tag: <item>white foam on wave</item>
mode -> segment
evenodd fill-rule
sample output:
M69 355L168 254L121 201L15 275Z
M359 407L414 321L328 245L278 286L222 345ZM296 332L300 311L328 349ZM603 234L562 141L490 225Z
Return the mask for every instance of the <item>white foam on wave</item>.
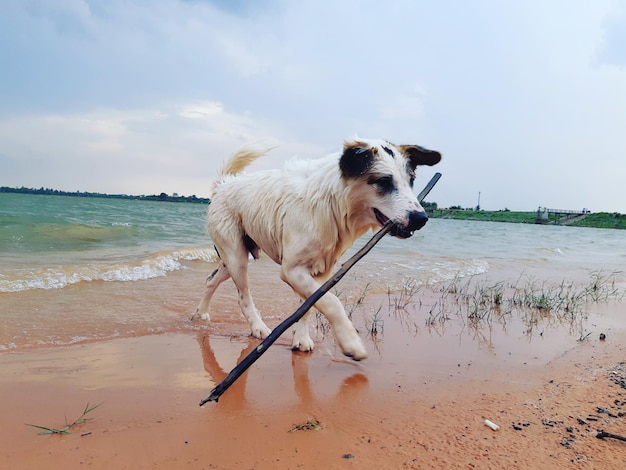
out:
M415 274L416 278L428 284L434 284L451 280L456 278L460 278L483 274L489 271L490 267L489 262L479 259L456 259L452 260L444 260L432 262L415 264L399 263L394 263L395 265L406 269Z
M402 288L408 282L416 286L430 286L447 282L457 279L470 277L487 273L492 268L486 260L472 258L468 259L448 258L446 259L424 259L403 261L399 260L378 260L373 268L369 270L368 275L376 286L394 290Z
M172 256L179 260L192 261L198 260L208 262L217 262L218 258L216 251L214 249L198 248L185 248L187 249L178 250L173 252Z
M218 259L214 249L198 248L191 248L167 252L160 252L147 259L139 261L126 263L100 265L58 266L47 268L14 270L0 274L0 292L15 292L38 289L60 289L72 284L83 282L103 281L110 282L127 282L138 281L165 276L170 272L183 268L181 261L195 261L214 262Z

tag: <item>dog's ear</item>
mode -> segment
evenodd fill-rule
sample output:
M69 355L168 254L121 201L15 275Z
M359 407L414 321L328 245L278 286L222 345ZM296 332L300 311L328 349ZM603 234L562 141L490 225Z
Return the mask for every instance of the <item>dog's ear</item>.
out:
M440 162L441 158L441 154L437 151L429 150L420 146L414 145L401 145L396 147L408 158L410 165L413 170L419 165L426 165L431 166Z
M347 177L358 177L363 175L372 167L376 149L371 147L366 143L355 141L346 141L344 144L343 153L340 160L339 165L343 175Z

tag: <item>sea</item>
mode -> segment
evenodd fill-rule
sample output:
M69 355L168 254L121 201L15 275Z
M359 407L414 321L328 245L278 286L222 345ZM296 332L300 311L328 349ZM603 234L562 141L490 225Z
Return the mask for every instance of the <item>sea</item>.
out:
M195 332L209 327L216 328L225 335L248 331L237 305L234 288L230 282L223 284L214 300L213 327L194 319L195 308L202 294L205 278L216 266L217 256L205 228L206 205L142 200L0 193L0 353L173 332ZM618 287L626 286L626 231L602 229L489 222L431 219L424 228L405 241L386 236L333 290L346 303L355 305L363 292L381 299L406 294L408 285L415 291L430 289L431 294L459 280L480 279L483 283L517 282L521 279L534 285L573 283L584 287L600 273ZM300 301L279 279L277 266L265 256L251 262L250 273L252 294L267 322L274 325L293 313ZM369 232L344 255L343 262L372 237Z

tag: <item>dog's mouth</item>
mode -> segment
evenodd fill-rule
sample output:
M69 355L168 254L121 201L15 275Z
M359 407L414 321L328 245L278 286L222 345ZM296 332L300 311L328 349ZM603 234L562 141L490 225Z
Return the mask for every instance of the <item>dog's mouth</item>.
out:
M408 228L395 223L393 223L390 234L395 237L405 239L410 237L414 234L414 230L409 230ZM378 209L374 208L374 213L378 222L383 226L387 224L390 219L380 212Z

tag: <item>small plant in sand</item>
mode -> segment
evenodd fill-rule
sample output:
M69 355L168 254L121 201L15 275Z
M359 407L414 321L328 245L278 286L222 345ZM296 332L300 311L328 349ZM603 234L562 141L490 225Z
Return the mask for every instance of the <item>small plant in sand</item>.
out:
M426 322L430 327L436 323L442 323L450 319L447 313L452 305L457 311L457 315L464 319L468 319L472 325L482 322L490 323L494 319L503 320L509 311L505 306L506 301L505 296L507 287L505 282L499 282L493 285L473 282L473 278L462 279L457 276L447 284L439 288L442 296L431 309Z
M348 316L348 318L352 319L353 314L357 309L361 307L366 300L367 294L372 284L368 282L364 285L362 289L358 294L355 301L349 301L352 299L347 298L344 304L345 309Z
M467 294L470 284L472 281L472 277L467 278L465 279L457 275L446 285L443 287L442 291L449 294L458 295L462 295Z
M610 300L623 300L626 295L626 290L620 288L616 286L616 280L617 276L624 273L615 271L610 273L606 273L600 270L591 273L592 281L585 291L586 299L596 302L602 302Z
M371 282L367 282L357 293L355 297L350 289L335 290L334 293L344 306L344 308L349 319L353 321L353 316L364 304L371 286ZM316 310L315 313L315 321L314 328L324 337L331 329L330 324L324 315L320 312Z
M320 311L316 310L314 311L315 325L315 329L319 332L324 336L330 329L330 324L324 315Z
M90 407L88 402L85 408L80 417L79 417L69 424L66 417L66 425L61 428L52 428L39 425L30 424L26 424L26 425L42 430L42 431L37 434L41 435L49 435L53 434L64 435L70 434L70 429L76 426L88 422L94 418L87 418L86 416L101 405L103 403L100 403L94 406Z
M584 341L593 333L591 332L586 332L586 330L585 330L581 328L581 329L578 340L580 342Z
M303 431L307 431L314 430L316 431L321 429L321 425L320 421L314 418L308 418L305 422L295 425L291 428L289 432Z
M491 285L484 282L476 282L471 278L463 281L457 277L441 288L442 296L439 302L433 306L427 319L427 324L432 324L438 319L447 318L443 312L452 306L456 306L457 315L470 321L473 327L481 323L491 324L494 320L505 322L508 315L517 313L527 328L527 334L531 334L536 326L541 322L569 322L573 333L577 331L581 341L590 335L583 327L586 319L585 306L591 302L606 302L612 300L620 301L625 297L626 291L616 285L617 272L608 273L600 271L591 272L591 279L588 285L577 285L573 282L563 281L559 284L541 283L529 276L524 282L523 275L514 283L501 282Z
M425 322L427 327L433 327L442 325L451 318L447 315L446 300L445 295L438 299L431 307L428 312L428 316Z
M417 334L419 328L409 311L409 306L414 309L423 307L420 298L415 298L422 289L422 285L416 279L405 279L399 289L388 285L387 291L388 303L388 310L390 315L393 314L394 318L399 321L403 328L407 331Z
M421 288L421 287L414 279L407 279L401 287L398 293L393 292L390 286L387 291L389 305L389 309L393 311L396 315L403 312L406 312L408 306L414 302L414 298Z
M374 312L367 328L368 334L372 337L376 337L378 334L383 332L384 328L384 321L382 318L382 304Z

